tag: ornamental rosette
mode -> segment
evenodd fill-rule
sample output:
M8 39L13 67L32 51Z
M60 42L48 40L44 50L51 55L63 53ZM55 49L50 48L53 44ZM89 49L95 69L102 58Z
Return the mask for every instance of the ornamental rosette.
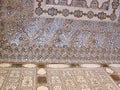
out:
M83 11L77 10L74 11L74 16L77 17L78 17L78 18L83 16Z
M69 10L67 9L63 9L62 14L62 15L66 17L69 16Z
M102 12L99 12L98 14L98 18L102 20L107 18L105 17L107 16L106 13Z
M39 7L37 8L36 8L35 12L39 17L42 13L43 15L43 9Z
M57 9L56 9L52 7L53 8L48 9L48 15L55 16L53 15L57 15L58 12Z

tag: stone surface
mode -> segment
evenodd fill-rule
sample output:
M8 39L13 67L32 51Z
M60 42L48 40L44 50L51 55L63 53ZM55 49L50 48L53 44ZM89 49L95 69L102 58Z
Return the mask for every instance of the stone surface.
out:
M120 74L120 68L116 67L115 68L111 67L109 68L111 69L115 72L111 74L106 71L106 68L101 66L102 67L96 68L81 68L79 65L78 67L74 66L67 68L44 68L46 67L40 69L37 64L36 67L32 68L16 67L17 64L13 63L15 64L10 63L12 66L8 68L2 67L0 67L0 86L1 90L8 90L12 89L23 90L60 90L73 90L73 89L77 90L81 89L90 90L95 90L99 89L106 90L106 89L111 90L109 89L115 90L119 90ZM38 71L42 71L42 75L38 74ZM43 72L45 69L46 73L46 74L43 75ZM22 66L23 66L23 64L19 64Z
M23 64L23 67L29 68L33 68L37 66L34 64Z
M37 74L41 75L45 75L46 74L46 70L44 68L40 68L39 70L38 68Z
M1 62L0 67L4 68L7 67L11 67L12 65L8 63L2 63Z
M108 68L106 68L106 72L110 74L113 74L114 72L112 69Z
M111 64L108 66L113 67L115 67L118 68L116 67L120 68L120 64Z
M50 85L50 90L58 90L56 89L61 90L81 90L79 89L84 90L97 90L101 89L104 90L108 89L108 90L110 89L115 90L119 90L118 86L117 86L102 68L96 68L98 69L94 68L95 69L91 68L72 68L74 69L68 68L70 69L49 69L47 70L48 74L48 83L52 85Z
M80 66L84 68L97 68L102 66L98 64L97 64L81 64Z
M47 90L49 89L45 86L41 86L36 89L38 90Z
M102 21L118 22L119 16L119 0L99 0L101 1L97 0L66 0L62 1L54 0L48 0L44 1L45 0L41 1L35 1L35 8L34 8L36 11L37 7L39 7L43 9L39 11L43 13L40 14L36 13L35 12L35 17L43 17L47 18L45 17L52 18L63 18L72 19L85 20ZM77 13L78 15L74 15L76 10L77 11L79 10L83 12L83 13L81 17L80 16L79 18L79 13ZM93 12L93 14L92 14L88 14L88 12ZM91 15L92 15L92 19L91 16Z
M43 0L2 0L0 4L1 5L0 10L0 61L3 62L42 62L53 63L51 62L58 63L66 63L64 62L75 63L110 63L114 62L115 63L119 63L120 61L119 53L120 51L120 26L118 22L117 17L119 15L115 14L119 11L119 5L118 0L101 0L103 1L95 0L72 0L70 5L70 1L66 0L62 1L56 5L54 4L53 0L47 0L46 4ZM114 11L109 14L105 13L110 11ZM73 8L74 6L74 11L69 11ZM83 8L87 8L87 10L85 9L81 10ZM79 11L78 7L80 7L81 8ZM48 15L51 17L50 18L46 16ZM48 10L44 10L45 7ZM58 9L56 8L60 9L62 10L56 10ZM36 16L35 13L39 15ZM59 14L63 16L61 16L57 15ZM42 6L44 5L44 8ZM97 13L95 12L98 11Z
M29 68L31 69L25 68L0 68L0 89L3 90L36 90L36 69L34 68Z
M70 67L70 65L66 64L49 64L45 67L52 68L66 68Z

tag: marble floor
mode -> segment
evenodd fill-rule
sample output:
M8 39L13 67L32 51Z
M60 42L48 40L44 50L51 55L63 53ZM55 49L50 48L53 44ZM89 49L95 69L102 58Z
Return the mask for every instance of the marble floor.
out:
M27 63L23 64L7 63L0 63L0 90L120 90L120 64L35 64Z

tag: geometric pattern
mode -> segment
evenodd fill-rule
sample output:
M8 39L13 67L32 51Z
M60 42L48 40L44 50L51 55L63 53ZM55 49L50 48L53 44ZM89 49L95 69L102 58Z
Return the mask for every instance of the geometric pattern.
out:
M116 86L120 83L120 79L115 75L120 75L119 70L120 72L119 68L112 68L115 72L115 73L111 75L107 74L104 67L94 68L82 68L74 66L69 68L39 68L41 67L34 68L24 68L20 66L24 66L21 64L13 64L13 66L9 68L0 68L0 90L45 90L43 89L48 90L47 88L49 88L49 90L119 90L118 86ZM47 73L40 73L43 72L43 71ZM113 77L114 79L110 78ZM119 80L116 79L118 78ZM40 66L42 67L44 66ZM41 72L39 72L40 70ZM38 71L39 73L37 73ZM115 85L115 81L116 83Z
M36 90L36 68L29 68L31 69L27 68L0 68L0 90Z
M50 89L51 90L119 90L119 88L118 87L103 69L103 68L92 69L88 68L72 68L74 69L68 68L70 69L66 68L68 69L47 69L48 81Z
M108 10L110 6L110 0L103 0L105 1L101 0L102 1L96 0L46 0L46 4L49 5L58 5L63 6L76 7L81 7L88 8L99 9Z
M116 22L117 18L115 15L119 9L119 0L106 0L107 4L103 1L94 0L79 0L81 2L77 4L79 4L83 5L83 6L79 6L75 4L78 0L71 0L73 4L70 5L70 2L65 5L61 3L55 3L59 1L55 0L54 6L50 3L54 0L2 0L0 3L1 7L0 8L0 18L1 16L0 23L0 61L7 62L58 62L56 63L65 62L90 62L94 63L99 62L109 63L114 62L120 62L120 58L119 54L120 48L120 27L119 23ZM90 8L90 11L86 12L82 12L82 10L78 10L79 7L79 9L84 7L84 6L89 10ZM79 18L81 19L83 17L87 18L84 20L74 20L76 19L74 18ZM44 13L48 15L49 13L50 18L46 18L46 17ZM70 7L71 8L73 8L77 10L69 11ZM93 18L99 19L100 20L91 21L89 20L93 20ZM58 8L64 9L62 10L56 10L56 6ZM110 14L104 14L107 12L112 11ZM99 11L101 12L94 13L93 15L93 11ZM60 1L68 1L70 0L58 0ZM58 14L62 15L62 17L57 16ZM39 15L35 16L34 15L35 13ZM113 14L112 13L112 18L110 18L112 12ZM41 8L43 4L44 8ZM104 8L101 8L103 4ZM106 22L108 21L109 18L110 22ZM98 1L99 3L99 8L98 5ZM71 16L76 17L72 18ZM85 5L90 4L87 6ZM43 17L41 15L42 13ZM70 18L66 18L69 17L70 16ZM51 8L46 8L49 7ZM101 1L101 5L100 2Z
M57 58L59 62L60 61L59 59L63 60L63 61L67 59L70 60L78 60L85 61L95 60L97 61L102 60L106 60L106 62L110 60L112 60L119 61L120 57L119 58L120 40L120 26L116 24L95 22L85 21L68 20L56 19L36 19L34 20L30 20L30 24L24 26L25 29L19 29L19 27L9 24L6 23L7 26L10 26L4 29L3 34L2 34L4 38L1 39L1 53L0 55L4 62L6 58L6 60L12 61L10 60L23 61L28 61L30 60L37 61L39 60L43 62L47 59L58 61L56 60ZM12 33L11 29L14 28ZM26 20L24 23L26 22L27 24ZM39 29L42 28L44 29Z
M110 21L114 22L118 20L119 16L119 0L100 0L102 1L96 0L35 0L34 3L35 3L34 8L35 6L35 14L33 14L37 17L41 17L56 18L63 18L70 19L91 20L106 21Z

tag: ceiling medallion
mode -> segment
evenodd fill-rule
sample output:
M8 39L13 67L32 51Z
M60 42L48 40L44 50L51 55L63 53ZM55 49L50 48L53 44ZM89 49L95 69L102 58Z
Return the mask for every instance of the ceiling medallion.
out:
M55 18L55 17L59 18L76 19L81 19L86 20L86 18L89 20L109 21L116 22L119 16L118 13L119 7L118 9L119 3L117 0L111 1L113 0L107 0L109 1L102 2L102 3L101 7L98 0L92 0L89 6L87 3L89 2L86 0L80 0L82 1L70 0L72 1L66 0L62 1L56 0L37 0L37 1L35 0L35 17L40 17L40 16L48 18ZM86 5L88 6L85 6ZM80 7L82 8L79 8Z

